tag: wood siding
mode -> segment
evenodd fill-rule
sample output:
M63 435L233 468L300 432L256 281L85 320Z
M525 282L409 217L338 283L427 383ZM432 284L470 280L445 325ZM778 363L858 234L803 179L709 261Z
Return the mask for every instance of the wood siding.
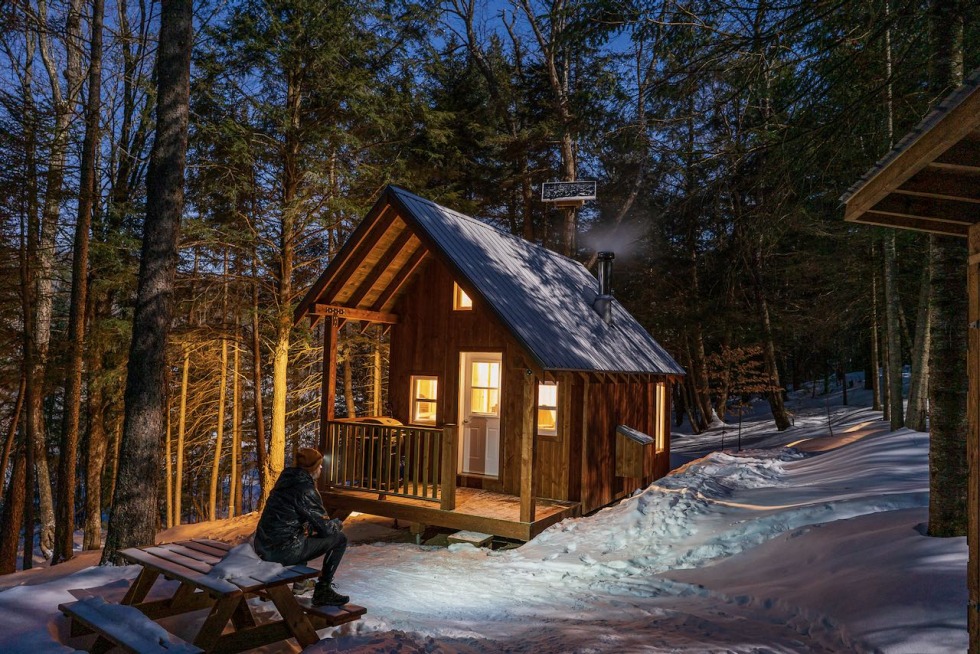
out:
M544 379L558 382L558 433L554 436L537 436L535 470L537 497L583 503L582 512L594 510L649 484L669 471L670 389L667 377L612 375L563 372L544 375ZM475 296L472 310L453 311L453 276L437 258L428 258L393 309L400 321L392 327L389 389L394 417L408 424L411 406L411 376L430 375L438 376L437 425L457 423L460 352L502 352L502 372L500 410L500 473L498 479L476 476L459 476L460 486L516 495L521 491L521 453L524 386L531 359ZM622 424L656 437L658 419L664 432L665 449L658 453L655 447L644 448L643 477L616 477L616 427ZM656 383L667 383L664 406L657 407ZM545 373L535 372L532 383Z
M474 297L472 310L453 311L453 279L447 268L435 258L429 258L419 270L394 308L400 322L392 327L389 390L394 417L407 424L410 417L411 375L433 375L438 377L437 424L457 423L460 352L502 352L500 415L500 473L498 479L470 476L461 479L462 486L517 495L520 491L520 446L523 384L528 362L523 350L501 326L492 313Z

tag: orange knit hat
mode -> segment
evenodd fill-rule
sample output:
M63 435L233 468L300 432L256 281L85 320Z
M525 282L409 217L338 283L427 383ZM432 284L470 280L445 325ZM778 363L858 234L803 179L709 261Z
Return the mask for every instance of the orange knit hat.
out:
M296 466L302 468L307 471L312 473L322 462L323 456L320 451L314 448L308 448L304 447L299 449L296 456Z

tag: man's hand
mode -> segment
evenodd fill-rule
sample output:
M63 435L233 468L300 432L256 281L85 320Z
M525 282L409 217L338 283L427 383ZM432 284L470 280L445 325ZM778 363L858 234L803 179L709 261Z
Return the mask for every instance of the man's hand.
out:
M342 521L338 519L331 519L325 523L327 531L326 535L332 535L337 533L341 531L343 527Z

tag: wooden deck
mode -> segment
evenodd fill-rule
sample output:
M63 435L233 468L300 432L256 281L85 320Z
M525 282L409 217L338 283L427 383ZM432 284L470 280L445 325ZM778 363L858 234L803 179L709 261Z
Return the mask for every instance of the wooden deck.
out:
M355 511L433 526L474 531L525 541L529 540L562 519L580 515L580 504L543 499L536 499L535 521L529 523L520 521L520 497L468 488L457 487L455 509L450 511L441 510L434 502L410 498L390 496L380 500L377 493L348 490L340 491L333 489L320 490L326 508L330 511Z

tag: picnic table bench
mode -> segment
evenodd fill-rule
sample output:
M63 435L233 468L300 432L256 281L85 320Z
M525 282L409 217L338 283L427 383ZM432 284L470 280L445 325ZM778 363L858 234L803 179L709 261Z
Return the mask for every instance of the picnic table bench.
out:
M71 636L98 633L90 652L105 652L115 646L132 653L189 654L198 652L235 653L294 637L304 648L319 641L316 630L357 620L366 613L366 608L350 604L340 607L314 607L291 592L290 583L318 576L319 570L305 566L293 566L270 572L257 566L229 579L223 579L209 573L232 549L227 543L203 538L155 546L120 550L120 556L143 567L119 604L111 604L97 597L85 597L77 601L59 605L59 610L71 620ZM191 644L176 637L154 621L164 618L203 609L210 609ZM281 618L258 625L247 601L252 596L273 602ZM180 583L170 597L146 601L149 592L160 576Z

